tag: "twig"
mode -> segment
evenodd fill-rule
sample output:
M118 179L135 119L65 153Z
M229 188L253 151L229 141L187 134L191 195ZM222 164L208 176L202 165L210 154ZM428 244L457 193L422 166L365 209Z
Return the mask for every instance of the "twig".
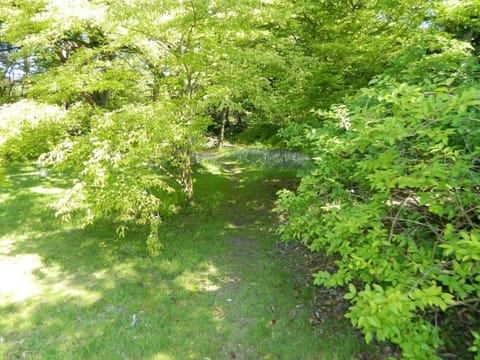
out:
M450 305L449 308L455 307L458 306L466 305L471 304L480 304L480 298L471 298L466 300L460 301L458 301L454 304Z
M419 225L425 227L429 229L433 232L438 236L440 236L440 234L436 228L435 228L431 225L427 224L414 220L403 218L385 217L382 218L385 219L390 220L394 220L396 219L401 221L408 222Z
M467 216L467 211L466 211L464 206L457 189L455 187L454 189L455 193L462 211L462 213L467 220L469 224L473 229L475 226L468 215Z
M399 218L399 216L404 207L407 203L411 196L411 192L404 200L400 206L394 218L393 219L390 230L388 240L388 242L391 242L394 232L394 229Z

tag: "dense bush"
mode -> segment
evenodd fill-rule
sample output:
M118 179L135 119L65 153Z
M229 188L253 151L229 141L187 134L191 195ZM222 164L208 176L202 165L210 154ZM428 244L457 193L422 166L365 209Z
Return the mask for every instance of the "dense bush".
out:
M51 150L56 145L65 137L67 131L67 127L63 121L64 113L60 108L52 105L41 104L31 101L24 100L13 104L3 105L0 109L0 158L10 161L15 161L33 159L37 158L41 154Z
M453 346L451 336L460 333L459 344L469 344L474 351L480 320L480 87L466 72L458 71L449 76L427 76L413 83L399 82L387 76L376 79L370 87L343 105L321 115L324 126L316 129L306 128L304 137L316 165L303 179L297 193L284 191L280 194L279 211L285 214L285 223L280 231L285 240L297 239L307 244L312 251L325 251L336 256L336 273L321 271L315 274L315 284L331 287L348 285L350 290L346 297L353 302L348 315L354 325L362 329L368 342L375 338L400 344L405 359L433 359L445 348Z

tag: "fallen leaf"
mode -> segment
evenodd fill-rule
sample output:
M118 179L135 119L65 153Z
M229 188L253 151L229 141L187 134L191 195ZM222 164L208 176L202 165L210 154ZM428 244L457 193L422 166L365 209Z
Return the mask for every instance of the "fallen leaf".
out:
M215 317L219 320L223 320L225 316L225 313L222 307L220 306L216 306L215 309L214 313Z

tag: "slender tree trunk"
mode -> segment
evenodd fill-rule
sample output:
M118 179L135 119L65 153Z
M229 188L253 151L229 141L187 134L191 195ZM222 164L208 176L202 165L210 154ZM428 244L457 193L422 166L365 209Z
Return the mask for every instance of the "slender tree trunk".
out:
M189 151L187 151L185 155L184 162L181 175L182 179L181 180L183 187L183 189L187 196L187 200L189 204L191 204L193 200L193 173L192 166L191 155Z
M110 98L111 90L105 90L101 91L95 91L92 93L92 97L96 105L103 108L107 107L109 103Z
M152 102L156 102L159 100L162 77L163 79L165 76L161 71L160 73L155 69L153 69L154 78L151 86Z
M225 128L228 120L229 114L229 107L225 108L223 113L221 126L219 135L218 140L218 148L220 149L223 147L224 143Z

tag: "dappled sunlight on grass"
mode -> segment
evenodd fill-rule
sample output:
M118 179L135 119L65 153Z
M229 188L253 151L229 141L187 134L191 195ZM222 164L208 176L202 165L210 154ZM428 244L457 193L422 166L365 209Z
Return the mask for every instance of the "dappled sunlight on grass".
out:
M54 266L50 265L49 267L43 266L33 272L36 278L37 283L44 292L46 296L50 296L54 298L60 298L64 297L75 298L79 303L86 304L90 304L98 300L101 296L101 292L89 289L87 283L79 283L73 274L67 274L58 267L60 266Z
M15 236L17 237L10 236L6 236L0 239L0 255L10 255L10 252L14 250L15 248L16 242L19 240L23 240L28 238L28 236L24 235L20 236Z
M185 265L176 259L164 259L162 258L156 263L154 268L155 272L155 274L161 274L164 276L172 279L179 275L183 270Z
M34 193L48 195L59 195L65 192L65 189L60 188L56 188L40 186L35 186L30 188L30 191Z
M15 173L10 172L8 175L8 178L16 181L17 182L20 180L26 181L30 181L32 176L33 177L39 177L40 173L39 174L39 170L32 166L25 166L19 167L17 166L19 165L15 166L14 170L19 170L19 172Z
M185 271L179 276L175 279L175 283L179 285L188 291L194 292L203 291L216 291L221 287L218 283L218 269L213 266L214 265L209 265L208 268L202 271Z
M266 229L273 224L269 213L261 208L262 200L271 201L275 188L254 173L239 173L233 162L225 168L223 163L210 169L218 175L203 167L197 177L195 205L185 210L178 216L166 219L159 229L163 249L159 258L148 258L145 248L145 231L140 228L131 231L121 241L115 237L115 225L104 222L82 228L75 221L67 224L56 219L49 205L62 190L62 178L41 178L34 172L15 177L8 196L0 205L0 269L2 280L12 274L10 281L0 285L0 358L65 359L228 359L234 356L240 359L295 358L316 359L320 349L331 347L340 354L352 354L352 349L336 350L338 340L322 345L308 323L309 313L296 305L308 303L310 295L307 289L294 288L293 276L274 250L275 235ZM248 186L259 186L259 194ZM273 327L272 319L279 322Z
M2 280L0 283L0 306L13 302L20 302L32 297L41 293L41 289L34 276L33 271L41 267L42 264L38 255L34 254L30 254L28 255L19 255L11 257L1 256L0 259L0 274L2 274Z
M221 175L222 173L222 169L219 163L205 160L202 160L201 163L203 170L201 171L215 175Z
M99 293L88 289L83 284L76 284L73 276L69 274L65 274L59 266L55 264L46 265L39 254L32 253L14 254L15 246L15 238L0 240L0 273L2 277L0 284L0 306L10 303L16 303L37 297L51 298L68 297L78 297L82 303L90 303L96 301L99 297ZM29 237L23 237L28 240Z
M4 194L0 194L0 204L7 200L9 198L9 194L7 193L2 193ZM5 191L6 189L4 188L1 190Z
M170 355L166 353L161 353L157 354L150 359L154 360L173 360L174 358Z

